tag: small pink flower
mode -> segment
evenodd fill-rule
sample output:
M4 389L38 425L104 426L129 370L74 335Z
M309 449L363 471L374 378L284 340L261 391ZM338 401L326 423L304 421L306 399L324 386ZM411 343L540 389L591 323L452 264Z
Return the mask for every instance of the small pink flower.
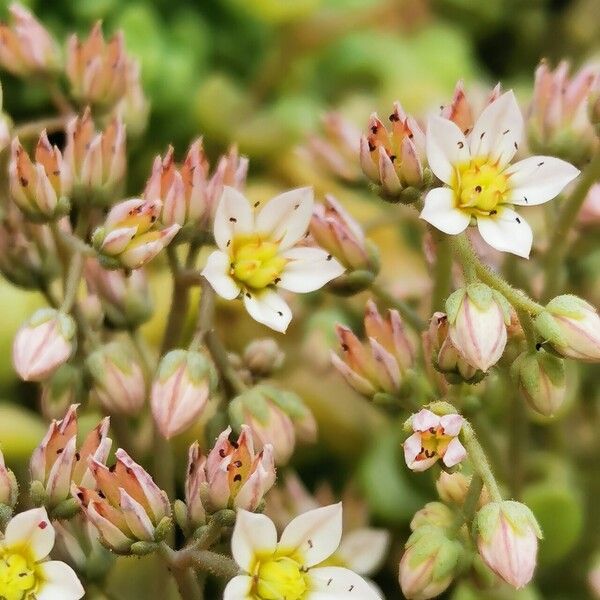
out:
M411 418L411 425L414 432L404 443L404 453L407 466L414 471L424 471L440 459L446 467L452 467L460 463L466 456L466 450L458 438L464 422L463 416L456 414L451 414L439 416L426 409L422 409Z

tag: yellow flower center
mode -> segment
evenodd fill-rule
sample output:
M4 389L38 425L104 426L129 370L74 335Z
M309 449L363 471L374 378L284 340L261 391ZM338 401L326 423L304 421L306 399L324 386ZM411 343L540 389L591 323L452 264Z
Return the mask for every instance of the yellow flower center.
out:
M32 600L37 589L39 581L35 571L35 565L32 565L24 555L19 552L11 551L0 554L0 598L3 600Z
M475 214L487 215L494 214L499 204L503 203L509 187L507 178L497 164L490 162L488 158L475 158L457 166L455 172L455 178L452 186L455 192L457 207Z
M301 600L305 595L308 589L306 575L301 569L301 565L292 558L285 556L274 557L259 563L255 577L255 586L253 592L258 600Z
M263 239L258 235L254 234L247 236L240 236L232 241L230 275L239 282L252 289L259 290L276 283L288 261L278 254L279 248L278 244Z
M417 460L423 460L437 456L442 457L446 451L449 444L452 440L452 436L446 435L442 427L433 428L421 433L421 451L417 457Z

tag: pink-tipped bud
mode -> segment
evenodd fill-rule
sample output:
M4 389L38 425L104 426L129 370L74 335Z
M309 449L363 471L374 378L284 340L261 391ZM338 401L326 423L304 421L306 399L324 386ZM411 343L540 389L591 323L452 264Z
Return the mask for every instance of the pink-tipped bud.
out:
M389 117L390 124L387 128L375 113L370 118L368 134L361 138L360 147L360 161L364 174L375 183L381 186L383 194L392 197L398 196L404 188L409 186L419 188L424 184L425 148L425 135L416 121L404 112L399 103L395 103L393 111Z
M91 258L86 261L84 272L85 279L89 290L99 297L105 317L109 321L111 326L120 329L127 329L134 328L145 322L152 316L153 306L146 275L142 269L136 269L127 275L119 270L111 270L103 268L99 261Z
M11 150L11 159L9 165L9 181L11 196L15 203L29 219L38 222L55 220L68 213L70 209L70 203L68 197L71 191L72 179L69 166L64 162L60 150L55 146L51 146L45 131L40 136L35 152L35 163L30 159L29 155L22 146L18 138L13 139Z
M587 362L600 362L600 317L594 307L585 301L573 295L561 295L551 300L546 306L546 310L536 317L535 324L540 335L551 344L555 351L566 357Z
M73 178L73 199L75 203L90 203L94 205L105 206L113 203L115 194L123 180L126 169L126 142L125 127L119 118L113 118L102 132L97 132L88 107L81 116L73 118L67 125L66 132L67 140L64 152L64 162L69 165Z
M361 227L333 196L327 195L324 203L315 205L310 225L310 233L318 245L332 255L350 271L365 271L375 274L379 271L379 262L369 246Z
M253 377L257 379L267 377L282 367L285 357L285 355L277 342L272 338L255 339L247 345L243 353L243 364L249 370Z
M60 53L57 45L49 33L29 11L19 4L15 3L10 5L11 24L0 23L0 37L3 41L0 45L0 64L3 68L17 76L25 77L35 74L49 73L57 70L60 63Z
M125 95L127 88L128 67L129 59L125 51L123 33L119 31L107 42L105 42L100 21L93 26L87 39L81 41L75 33L70 37L67 47L66 73L71 89L72 94L82 105L91 104L103 107L112 106Z
M26 381L43 381L47 379L63 364L68 360L74 351L76 327L74 320L66 314L50 308L38 310L18 332L15 338L13 346L13 364L20 377Z
M255 452L252 434L248 426L244 425L236 442L231 442L229 438L231 433L230 427L221 433L206 458L201 455L196 444L192 446L189 453L188 476L186 483L186 503L191 524L195 527L203 523L204 511L209 513L226 508L240 508L250 511L255 511L261 503L264 496L275 483L275 470L272 446L268 444L259 452Z
M436 482L436 487L439 497L443 502L459 506L463 506L466 499L472 478L459 472L451 473L442 470ZM489 493L484 486L480 495L478 506L481 507L490 501Z
M99 401L106 411L111 413L135 415L142 409L146 396L146 385L142 369L127 346L118 342L112 342L99 348L89 355L86 364L93 382L92 394Z
M70 491L72 483L79 485L91 485L93 481L88 466L88 461L92 459L101 463L105 461L109 453L112 442L107 436L109 424L108 418L103 419L88 435L78 449L77 444L77 405L72 405L61 421L53 420L43 440L33 453L30 463L30 472L32 481L40 483L45 491L44 503L50 507L54 507L70 497Z
M464 86L464 82L461 80L456 84L451 102L441 108L440 116L452 121L467 135L472 129L477 119L486 107L500 96L501 92L500 84L497 84L491 91L485 92L481 90L476 90L467 96Z
M372 397L378 393L397 394L402 391L403 374L413 365L414 357L413 346L407 335L399 313L391 309L385 319L379 312L374 302L370 300L366 304L364 324L369 344L363 344L348 327L340 325L335 327L342 351L341 357L332 354L332 362L352 387L365 396Z
M512 377L529 405L533 410L544 416L553 416L561 406L565 398L566 391L565 368L563 360L541 349L534 352L525 352L516 359L511 368Z
M151 260L165 248L181 228L178 224L162 229L157 229L156 225L160 213L161 205L159 201L145 201L141 199L132 199L119 203L113 207L106 218L104 225L96 229L92 237L92 243L101 255L103 265L109 268L120 268L135 269L139 268Z
M475 519L475 526L477 534L477 544L479 552L488 567L509 584L519 590L531 581L536 566L538 543L538 538L542 538L542 532L532 512L527 506L515 501L500 501L489 503L479 510Z
M446 467L452 467L460 463L466 456L466 450L458 438L465 420L458 414L448 414L440 416L427 409L423 409L411 417L406 424L407 429L413 430L413 434L404 442L404 455L407 466L414 471L424 471L441 459Z
M484 284L476 283L454 292L447 300L446 304L449 326L449 336L454 346L469 364L485 372L499 360L503 353L507 340L507 326L510 322L510 307L504 297Z
M444 530L438 527L429 525L420 527L412 533L406 544L399 568L399 579L403 595L410 600L425 600L436 597L444 592L452 582L457 571L463 550L462 545L457 541L448 537Z
M594 88L598 85L600 74L596 66L585 66L575 73L570 74L570 64L566 61L561 61L553 72L546 61L542 61L536 70L533 99L530 110L528 135L531 148L542 154L557 155L570 161L581 164L598 145L593 125L588 118L588 98Z
M155 423L163 436L168 439L183 432L193 425L200 417L204 410L210 396L217 384L217 376L211 361L203 353L178 349L170 352L162 358L152 387L151 400L151 407Z
M18 497L18 484L14 474L10 469L6 467L3 454L0 450L0 507L3 505L12 509L15 505Z
M109 468L100 462L92 459L89 464L96 490L88 485L73 486L71 490L87 518L96 528L103 544L118 553L129 553L135 541L150 542L160 541L168 530L171 522L171 509L168 497L155 483L150 475L139 464L135 463L123 449L118 449L116 453L116 464Z

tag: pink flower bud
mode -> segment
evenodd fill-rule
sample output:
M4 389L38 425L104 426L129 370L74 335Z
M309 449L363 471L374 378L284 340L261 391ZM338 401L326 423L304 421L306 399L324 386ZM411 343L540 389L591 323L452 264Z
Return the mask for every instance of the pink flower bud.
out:
M526 352L517 357L511 368L511 373L521 392L532 409L544 416L553 416L565 400L566 388L564 361L559 358L541 349L533 353Z
M82 105L91 104L105 107L113 105L125 95L127 88L127 75L129 59L125 52L123 34L120 30L107 43L104 39L100 22L96 22L87 39L81 42L75 33L70 37L67 47L66 74L71 86L71 93Z
M32 162L28 154L23 148L18 138L14 139L11 146L11 159L9 165L9 180L11 195L14 201L27 217L36 222L53 220L66 214L70 210L69 195L71 190L72 180L69 166L64 162L60 150L55 146L51 146L45 131L41 135L35 151L35 162Z
M459 542L448 537L443 529L429 525L420 527L413 532L406 544L399 568L399 579L403 594L408 600L426 600L442 594L451 584L457 570L463 549Z
M501 88L499 83L490 91L485 95L477 90L468 97L464 88L464 83L462 80L457 82L454 91L453 98L449 104L442 106L440 116L454 122L466 136L471 131L478 117L484 109L501 95Z
M188 474L186 481L186 502L191 523L194 527L203 523L204 511L212 512L226 508L240 508L250 511L256 511L267 491L275 484L275 470L272 445L267 444L259 453L255 453L251 430L246 426L242 426L240 435L236 443L229 440L231 432L230 427L221 433L206 458L201 455L196 444L192 446L189 453Z
M0 505L4 505L13 508L17 502L18 492L18 483L12 471L6 467L3 454L0 450Z
M327 195L324 204L315 205L310 225L310 233L318 245L336 258L339 262L352 271L357 270L378 271L378 265L367 246L367 242L361 227L332 195Z
M109 321L111 326L121 329L135 328L149 319L152 315L153 307L146 275L143 269L137 269L126 275L120 270L107 270L95 259L90 258L86 261L84 275L88 289L99 297L105 317Z
M314 167L328 172L337 177L349 182L358 182L361 178L362 173L356 159L359 154L361 131L337 112L328 112L323 119L323 135L310 137L306 147L302 149L304 153Z
M527 506L514 501L503 501L488 503L476 514L475 525L477 533L477 544L480 555L488 566L507 583L518 589L528 584L532 578L536 564L538 544L538 538L543 537L540 528L533 514Z
M118 342L112 342L99 348L89 355L86 363L93 382L92 394L101 403L105 410L111 413L135 415L142 409L146 396L146 385L142 369L127 347L123 344Z
M436 488L439 496L442 501L447 503L451 503L459 506L463 506L468 493L472 478L459 472L451 473L442 470L436 482ZM490 501L489 493L484 486L480 495L478 506L481 507Z
M131 199L115 205L108 214L104 226L97 228L93 235L92 240L95 247L103 257L103 263L110 268L118 268L137 269L151 260L165 247L169 244L181 227L176 224L161 230L155 228L161 207L160 201L145 201L141 199Z
M469 284L465 289L458 290L449 297L446 303L449 325L449 336L453 345L469 364L485 372L501 358L507 341L507 326L510 322L510 307L504 298L494 290L483 284Z
M598 183L592 185L589 190L583 205L578 215L578 221L581 226L586 227L594 227L600 225L600 184Z
M194 424L200 417L217 383L217 376L211 361L203 354L195 351L173 350L164 356L161 360L152 389L151 400L152 413L156 424L162 435L168 439L183 432Z
M63 419L59 421L53 420L43 440L33 453L30 463L30 472L32 480L43 484L49 506L55 506L69 497L72 482L78 485L92 485L93 481L88 465L89 458L103 463L108 455L112 442L107 436L109 425L109 419L105 418L88 435L78 449L77 445L77 405L72 405L67 412Z
M310 411L296 394L278 389L270 385L260 384L248 390L237 397L230 403L229 412L232 423L239 427L243 424L247 424L253 436L253 441L257 448L262 448L268 444L272 446L276 465L286 464L294 452L296 441L314 442L316 435L316 423Z
M276 341L271 338L255 339L244 348L243 361L244 365L254 377L259 378L267 377L280 368L284 361L285 355Z
M29 11L19 4L15 3L9 7L11 19L10 25L0 22L0 37L3 41L0 45L0 64L3 68L17 76L25 77L35 73L45 73L57 70L60 63L60 54L57 45L46 29L41 25Z
M532 150L544 154L557 155L573 162L581 164L598 145L593 127L587 117L588 97L599 81L599 72L595 66L584 66L577 72L570 75L570 64L562 60L553 72L545 60L536 69L533 100L530 108L529 127L529 140Z
M600 318L594 307L585 301L573 295L561 295L551 300L547 305L545 311L536 317L535 324L538 331L552 346L557 352L566 357L588 362L600 362Z
M26 381L43 381L48 378L63 364L69 359L74 350L76 326L72 318L68 315L53 309L39 309L18 332L15 338L13 346L13 362L15 369L21 378Z
M389 117L391 130L387 129L374 112L369 123L369 134L361 139L360 146L360 161L364 174L374 182L382 186L382 191L389 196L396 196L407 186L420 187L423 183L423 169L425 164L425 135L415 120L404 112L400 104L396 102L392 113Z
M60 270L56 247L54 240L47 225L38 225L26 220L17 208L9 204L0 222L0 272L10 281L16 285L29 289L39 289L40 281L50 282L59 274Z
M87 108L82 116L73 118L67 125L66 132L67 140L64 152L64 160L69 165L73 178L74 189L73 194L75 202L85 202L104 206L114 203L114 193L123 180L126 169L126 158L125 145L126 141L125 128L119 118L112 119L103 132L96 132L89 108Z
M405 331L403 323L397 311L390 310L386 319L381 316L374 302L368 301L366 306L364 323L365 331L369 341L368 345L362 343L349 328L338 324L336 331L342 350L342 356L332 355L332 362L352 387L365 396L373 396L377 393L395 394L401 391L403 374L412 366L414 359L414 348Z
M103 544L118 553L127 553L135 541L155 542L158 528L162 529L171 516L171 509L168 497L155 483L152 478L139 464L135 463L123 449L118 449L116 453L116 464L109 468L97 460L90 459L90 469L97 492L88 485L73 486L72 494L79 502L86 517L97 529Z

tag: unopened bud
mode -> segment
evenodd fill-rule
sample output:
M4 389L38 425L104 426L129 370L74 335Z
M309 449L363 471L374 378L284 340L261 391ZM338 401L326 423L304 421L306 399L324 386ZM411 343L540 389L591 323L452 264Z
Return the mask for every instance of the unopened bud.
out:
M156 225L160 212L161 205L159 201L148 202L141 199L132 199L120 203L114 206L109 213L103 226L96 229L92 237L92 243L101 255L103 265L109 268L118 268L137 269L153 259L162 249L168 245L181 227L176 224L163 229L158 229Z
M51 221L61 217L68 213L70 209L69 195L71 191L72 179L70 168L63 159L62 155L57 146L51 146L45 131L40 136L35 152L35 161L31 160L28 153L24 149L18 138L14 138L11 148L11 158L9 166L9 175L11 196L17 205L29 219L35 222Z
M414 531L406 543L404 554L400 562L400 568L399 579L403 594L408 600L426 600L442 594L449 586L453 580L463 552L462 546L459 542L448 537L444 530L433 526L423 526Z
M554 350L563 356L586 362L600 362L600 318L595 308L584 300L572 295L561 295L551 300L546 306L546 310L536 317L535 324L537 330L544 339L551 345Z
M536 352L525 352L516 359L511 368L511 373L521 392L531 408L544 416L553 416L562 404L565 398L566 388L564 361L557 357L541 349Z
M94 351L87 359L87 366L93 381L92 393L107 411L111 413L135 415L140 411L144 404L146 396L146 384L141 366L135 359L127 346L118 342L111 342Z
M523 504L513 501L490 502L478 511L475 520L475 526L477 534L477 545L481 556L487 565L499 576L509 584L518 589L528 584L532 578L537 559L538 539L542 537L540 528L531 510Z
M462 506L466 499L472 479L472 476L467 476L459 472L449 473L442 470L436 482L436 488L440 499L444 502L454 504L458 506ZM485 487L481 490L478 506L481 507L490 501L489 493Z
M3 505L12 509L15 505L18 497L18 484L14 474L11 470L6 467L3 454L0 450L0 505Z
M210 359L200 352L183 350L173 350L162 358L152 387L151 400L152 413L156 424L163 436L168 439L183 432L194 424L200 417L217 382L217 376Z
M446 304L449 326L449 336L454 346L469 364L485 372L499 360L503 353L507 340L507 326L510 322L510 305L498 292L481 283L475 283L454 292L447 300Z
M68 315L53 309L39 309L18 332L15 338L13 346L13 362L15 369L21 378L26 381L43 381L47 379L63 364L68 360L74 351L76 327L74 320Z
M285 355L276 341L270 337L251 341L244 350L243 357L244 364L254 376L260 378L267 377L280 368L284 361Z
M444 504L440 502L428 502L423 508L416 512L410 524L410 529L414 531L423 526L434 526L444 529L450 527L455 520L455 516L452 510Z

